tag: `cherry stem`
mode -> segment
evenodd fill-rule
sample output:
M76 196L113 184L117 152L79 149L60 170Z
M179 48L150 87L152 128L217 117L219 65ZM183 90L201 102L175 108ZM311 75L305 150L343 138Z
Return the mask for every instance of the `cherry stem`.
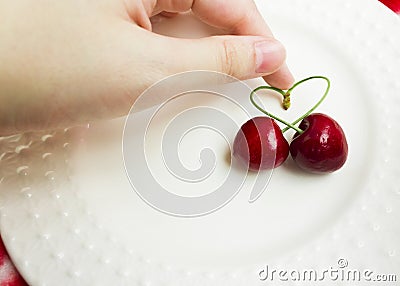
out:
M260 86L256 88L251 92L250 96L250 100L255 107L262 112L268 116L286 125L286 127L282 130L282 134L290 129L294 130L300 134L304 132L295 125L309 115L323 102L327 95L330 89L330 81L327 77L321 76L313 76L304 79L297 82L290 88L286 92L281 89L275 87L267 86ZM299 85L312 79L323 79L327 82L327 86L325 92L316 104L308 111L300 117L293 122L289 123L282 119L268 112L261 107L255 102L254 98L254 94L259 90L264 89L273 90L279 93L283 96L283 102L282 104L284 109L287 110L290 106L290 95L293 90Z
M327 77L323 76L312 76L299 81L293 85L290 89L288 89L286 93L290 94L293 89L300 84L309 80L316 79L323 79L326 81L327 85L324 93L318 101L313 107L300 117L290 124L294 125L296 124L312 113L325 99L329 92L330 88L330 81ZM282 131L283 133L290 129L291 128L288 124ZM303 131L299 133L301 134Z
M276 91L282 94L282 96L285 92L282 90L274 87L266 86L260 86L253 90L250 95L250 100L255 107L263 113L272 118L284 124L288 127L293 129L300 133L304 132L299 128L288 122L270 113L265 110L255 102L254 97L255 93L259 90L263 89L267 89Z

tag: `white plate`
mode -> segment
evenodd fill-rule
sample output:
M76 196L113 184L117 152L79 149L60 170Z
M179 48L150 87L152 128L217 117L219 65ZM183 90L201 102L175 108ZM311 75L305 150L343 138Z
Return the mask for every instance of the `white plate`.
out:
M399 133L395 123L400 122L400 38L400 20L377 1L281 1L258 1L260 10L288 49L288 62L298 79L312 75L327 75L332 81L331 93L318 110L332 116L341 124L347 135L349 146L349 157L344 169L328 176L311 176L298 171L290 160L274 172L267 190L254 204L248 204L251 176L242 190L229 204L209 215L195 218L179 218L156 211L139 198L130 185L124 169L121 146L124 118L95 124L89 127L42 133L28 134L0 139L1 217L1 234L9 252L21 273L31 285L266 285L258 276L265 265L278 270L330 269L369 269L375 274L396 274L400 280L399 212L400 208L400 168L395 159L400 158ZM188 169L198 167L198 156L202 148L211 146L217 157L217 166L212 181L192 188L165 175L156 152L151 153L152 172L167 186L174 186L177 193L203 194L224 179L220 173L226 166L223 150L227 147L225 141L208 130L198 130L185 137L179 152ZM314 102L324 88L317 81L293 93L293 109L288 113L281 112L276 100L265 101L272 111L291 119ZM243 120L228 101L214 98L210 95L192 103L219 107L238 121ZM187 21L196 26L200 35L210 31L184 17L168 21L159 32L182 35L188 32L176 27ZM272 284L303 285L307 282L281 282L276 276ZM251 88L261 84L260 79L246 82ZM347 284L342 282L326 280L323 285ZM157 150L157 136L153 134L153 147ZM374 285L362 280L359 285ZM233 135L237 131L234 125L230 131ZM181 102L171 106L183 108Z

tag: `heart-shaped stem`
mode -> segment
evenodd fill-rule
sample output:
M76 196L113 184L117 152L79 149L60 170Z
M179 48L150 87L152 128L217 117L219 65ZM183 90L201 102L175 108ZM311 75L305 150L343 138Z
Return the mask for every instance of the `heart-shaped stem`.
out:
M288 122L268 112L256 103L254 99L254 96L257 91L263 89L273 90L278 92L284 95L285 92L282 90L274 87L268 86L260 86L253 90L250 95L250 100L255 107L263 113L272 118L284 124L288 127L293 129L300 133L304 132L299 128Z
M258 87L251 92L250 96L250 100L255 107L268 116L286 125L286 127L282 131L283 133L290 129L294 130L300 134L304 132L295 125L309 115L323 102L327 95L330 89L330 81L327 77L321 76L313 76L304 79L297 82L290 88L286 92L278 88L269 86L262 86ZM295 122L290 123L270 113L265 110L256 103L254 99L254 94L258 91L262 89L274 90L279 93L283 96L283 105L282 103L284 109L288 109L290 106L290 95L293 90L299 85L312 79L323 79L327 82L327 86L325 92L319 100L313 107L300 117L294 121Z
M294 125L296 124L312 113L325 99L329 92L330 88L330 81L327 77L323 76L312 76L299 81L293 85L290 89L288 89L286 93L290 94L293 90L296 87L302 83L303 83L309 80L316 79L323 79L326 81L327 85L324 93L315 105L304 114L293 122L290 124ZM290 129L291 128L288 124L282 131L283 133Z

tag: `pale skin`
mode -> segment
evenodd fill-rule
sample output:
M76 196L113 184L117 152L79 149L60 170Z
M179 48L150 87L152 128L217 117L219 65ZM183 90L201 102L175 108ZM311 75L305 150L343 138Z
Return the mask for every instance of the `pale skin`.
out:
M262 76L271 85L284 89L290 88L293 78L285 63L286 54L283 46L273 36L269 28L257 10L252 0L81 0L58 1L50 0L15 0L0 2L0 136L28 131L71 126L100 119L117 117L126 114L135 100L146 87L171 74L191 70L210 70L227 73L240 79L248 79ZM200 19L206 23L226 31L227 36L216 36L197 39L180 39L158 35L152 32L150 17L164 12L170 16L191 10Z

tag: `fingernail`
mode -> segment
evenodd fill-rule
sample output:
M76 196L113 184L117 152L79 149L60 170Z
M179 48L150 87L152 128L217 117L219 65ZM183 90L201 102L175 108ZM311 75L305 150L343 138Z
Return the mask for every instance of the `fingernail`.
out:
M257 42L255 43L256 65L256 73L271 73L277 70L283 63L285 59L286 53L284 48L282 44L275 40L264 40L266 41Z

